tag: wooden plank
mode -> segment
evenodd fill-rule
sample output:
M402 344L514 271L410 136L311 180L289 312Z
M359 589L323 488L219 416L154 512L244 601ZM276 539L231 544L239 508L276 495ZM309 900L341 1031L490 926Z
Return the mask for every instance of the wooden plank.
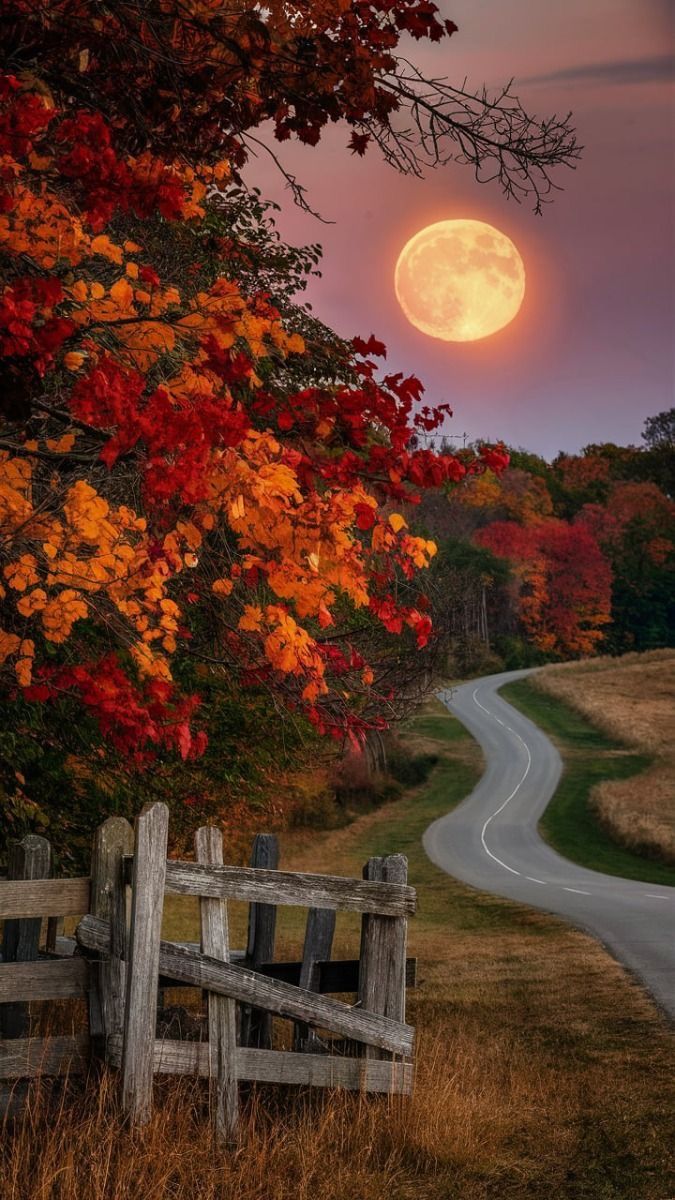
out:
M89 999L89 1017L93 1051L104 1057L107 1037L123 1032L126 981L124 960L126 948L126 889L123 880L122 866L124 857L134 849L134 834L130 823L123 817L111 817L96 830L92 847L91 910L94 915L108 923L111 931L111 950L109 958L94 968L93 983Z
M124 1020L124 1044L122 1074L123 1108L134 1124L141 1125L149 1121L152 1109L153 1050L155 1036L161 928L164 895L169 816L168 807L161 802L144 807L136 822L131 914ZM112 948L108 922L103 922L109 937L109 953Z
M330 960L317 963L318 979L317 986L310 989L321 994L340 993L354 993L358 992L360 962L357 958L349 960ZM255 968L262 975L298 986L300 980L301 962L280 962L262 963ZM417 987L417 959L409 956L406 960L406 986L408 989ZM230 962L245 962L245 951L230 950ZM160 975L160 987L167 988L173 986L183 986L165 976ZM199 950L199 943L172 943L188 949Z
M318 909L310 909L308 913L303 950L303 956L299 975L298 986L313 992L319 992L319 974L318 961L330 959L336 920L336 910ZM308 1052L316 1047L316 1034L303 1023L296 1023L294 1030L294 1050Z
M23 1078L31 1078L41 1075L81 1074L87 1071L89 1059L89 1034L82 1033L77 1035L41 1038L0 1040L0 1079Z
M82 957L63 960L39 961L24 963L0 963L0 1003L6 1003L9 999L23 1002L53 999L82 998L86 996L89 982L89 965Z
M405 990L407 924L406 917L385 917L369 915L364 916L362 925L361 960L358 997L361 1007L367 1011L377 1013L399 1022L405 1022ZM364 868L364 875L370 879L403 884L407 881L407 859L402 855L392 855L384 858L371 858ZM368 1048L368 1057L384 1057L383 1048Z
M311 1086L393 1093L408 1093L412 1090L413 1068L411 1063L371 1060L238 1047L236 1057L237 1079L242 1081ZM154 1050L154 1068L157 1073L208 1077L210 1062L207 1044L191 1042L156 1040ZM121 1058L121 1039L113 1039L111 1057L113 1064Z
M66 878L62 879L47 879L32 881L0 881L0 919L23 917L78 916L89 912L90 902L90 878Z
M337 877L228 866L216 868L178 860L167 862L166 890L172 893L279 905L283 904L395 916L413 915L415 909L415 891L412 887Z
M28 835L21 841L10 843L8 854L8 880L23 881L41 880L49 876L51 864L51 846L45 838L35 835ZM2 957L5 964L35 961L38 956L41 928L41 918L27 918L5 920L3 932ZM0 1035L6 1038L24 1038L29 1032L30 1021L28 1006L24 1003L8 1003L0 1011Z
M263 1051L241 1047L238 1052L238 1077L243 1080L291 1085L319 1086L333 1088L339 1087L353 1090L392 1093L408 1093L412 1090L413 1068L409 1062L383 1062L354 1058L276 1051Z
M249 907L248 936L245 964L257 971L262 962L273 961L276 929L277 909L275 904L251 903ZM241 1045L272 1048L272 1019L269 1013L243 1005L241 1009L240 1035ZM254 869L277 871L279 863L279 847L276 835L260 834L255 837L252 849L251 865Z
M236 1070L236 1001L209 993L207 1000L209 1039L209 1071L213 1119L217 1139L221 1142L234 1139L237 1130L238 1114L238 1094ZM224 901L202 898L200 902L201 948L204 953L227 963L229 957L229 942L227 912ZM199 828L195 836L195 853L199 862L208 865L219 865L223 863L223 839L221 830L211 826Z
M292 1020L301 1020L314 1027L320 1027L355 1041L371 1044L404 1056L412 1055L414 1031L411 1027L376 1014L270 979L239 965L221 962L163 941L160 946L159 965L163 974L182 983L191 984L267 1010ZM108 953L110 941L106 924L90 915L80 921L77 932L78 940L83 948L102 954Z

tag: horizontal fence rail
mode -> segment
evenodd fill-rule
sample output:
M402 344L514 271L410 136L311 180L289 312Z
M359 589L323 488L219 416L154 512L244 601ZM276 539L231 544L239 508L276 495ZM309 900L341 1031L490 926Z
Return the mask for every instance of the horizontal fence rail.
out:
M216 867L169 859L166 868L166 892L219 899L235 899L240 901L359 912L382 916L401 917L413 915L415 911L415 890L407 885L380 883L347 878L228 866Z
M412 1054L414 1030L405 1024L260 975L236 964L225 962L161 941L159 952L159 969L163 975L267 1010L281 1016L302 1021L348 1038L407 1056ZM78 924L78 943L84 948L102 955L110 951L110 934L106 923L88 915Z
M87 994L89 986L89 964L82 958L72 958L63 960L41 960L30 962L0 964L0 1003L65 999L70 998L84 998Z
M345 1088L389 1093L393 1091L408 1093L412 1090L413 1070L411 1063L298 1053L237 1047L235 1059L237 1081ZM209 1048L207 1043L187 1042L156 1039L153 1050L154 1073L167 1074L209 1076ZM122 1038L118 1037L110 1040L110 1062L119 1067L122 1056Z
M88 912L90 905L90 878L79 878L24 880L16 881L10 880L0 881L0 919L79 916Z
M43 1038L9 1039L0 1040L0 1079L9 1079L32 1078L42 1075L86 1074L89 1064L90 1037L87 1033L65 1036L51 1036Z

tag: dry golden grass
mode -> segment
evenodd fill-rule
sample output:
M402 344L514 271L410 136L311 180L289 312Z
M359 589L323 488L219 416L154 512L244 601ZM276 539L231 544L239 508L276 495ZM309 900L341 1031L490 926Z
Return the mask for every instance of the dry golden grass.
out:
M605 955L581 936L563 933L551 941L536 919L533 929L489 942L478 956L475 935L457 940L447 961L448 938L436 939L437 961L425 963L421 993L410 1013L422 1030L415 1096L410 1101L339 1094L288 1094L261 1088L245 1102L240 1145L224 1153L213 1144L200 1085L184 1081L156 1086L156 1106L151 1125L137 1133L126 1129L118 1111L116 1078L107 1073L84 1093L75 1085L49 1105L45 1088L35 1090L28 1111L0 1147L0 1194L4 1200L319 1200L473 1200L551 1198L663 1200L670 1192L666 1113L674 1101L667 1034L652 1006Z
M654 762L647 771L636 778L602 782L591 793L591 802L601 823L616 841L632 850L675 863L675 650L662 650L613 658L609 657L548 667L532 676L531 681L536 688L563 701L578 711L609 737L653 756Z
M233 1153L216 1149L204 1117L204 1090L198 1083L162 1081L156 1088L156 1110L149 1128L135 1133L125 1128L117 1110L115 1076L105 1073L100 1087L82 1091L77 1082L50 1111L44 1088L38 1091L27 1114L0 1144L0 1198L6 1200L664 1200L675 1193L671 1151L675 1128L674 1043L671 1031L641 988L592 940L550 917L465 888L435 869L422 854L420 831L471 783L479 766L476 748L455 730L449 743L427 739L445 757L430 782L416 793L330 834L301 831L282 837L283 867L357 874L368 856L401 848L409 855L411 880L419 889L420 912L410 927L410 951L419 957L419 987L410 995L409 1018L420 1031L416 1086L412 1099L258 1089L246 1098L240 1143ZM195 905L182 899L167 906L167 927L176 936L194 935ZM302 929L301 910L284 909L279 955L298 947ZM354 953L359 929L351 913L340 924L335 954ZM234 913L235 938L241 935L241 913Z

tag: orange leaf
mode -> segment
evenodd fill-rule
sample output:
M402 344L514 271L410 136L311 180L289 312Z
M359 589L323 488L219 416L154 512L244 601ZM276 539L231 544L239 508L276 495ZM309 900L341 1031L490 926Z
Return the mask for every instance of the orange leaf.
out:
M173 329L167 325L151 321L138 321L116 331L118 339L125 347L135 365L140 371L145 372L153 366L161 354L172 351L175 346L176 338Z

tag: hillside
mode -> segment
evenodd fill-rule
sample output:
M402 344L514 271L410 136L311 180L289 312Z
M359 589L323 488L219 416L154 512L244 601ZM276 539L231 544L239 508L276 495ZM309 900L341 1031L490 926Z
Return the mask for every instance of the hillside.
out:
M602 781L591 791L590 802L600 822L615 840L630 849L675 864L675 650L663 650L549 666L530 678L534 687L565 702L591 721L598 729L627 747L648 754L653 760L649 767L641 776Z

